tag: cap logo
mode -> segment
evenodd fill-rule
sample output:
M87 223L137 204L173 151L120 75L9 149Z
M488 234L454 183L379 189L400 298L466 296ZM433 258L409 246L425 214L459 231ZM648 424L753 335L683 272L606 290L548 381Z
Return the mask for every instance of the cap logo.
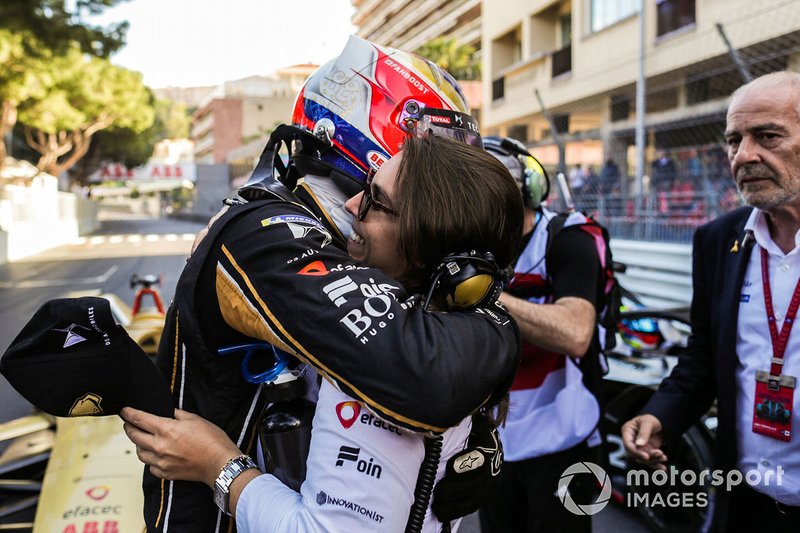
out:
M69 410L68 416L72 417L83 416L89 416L102 415L104 411L100 405L102 399L99 395L89 392L77 399Z
M87 340L86 338L78 334L73 331L74 328L81 328L88 331L91 331L91 329L87 327L78 324L72 323L68 328L62 329L53 329L52 331L68 333L67 334L63 347L66 348Z

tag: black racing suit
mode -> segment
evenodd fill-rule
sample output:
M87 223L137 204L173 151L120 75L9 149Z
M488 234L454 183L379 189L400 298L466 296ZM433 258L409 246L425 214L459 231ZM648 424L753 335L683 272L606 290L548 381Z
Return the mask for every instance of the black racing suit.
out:
M376 269L360 266L346 253L342 236L302 183L294 196L285 189L278 196L232 207L214 224L188 262L177 284L158 352L157 364L171 385L177 407L200 415L225 430L245 453L255 454L256 424L265 403L259 386L246 382L241 376L241 355L218 356L218 348L265 340L309 364L349 396L364 402L380 416L406 429L438 432L455 425L486 402L498 400L508 389L518 364L518 333L515 323L500 306L457 313L427 312L405 302L408 298L400 284ZM202 483L158 480L145 469L145 519L149 531L201 532L234 530L234 521L223 515L213 502L211 490Z

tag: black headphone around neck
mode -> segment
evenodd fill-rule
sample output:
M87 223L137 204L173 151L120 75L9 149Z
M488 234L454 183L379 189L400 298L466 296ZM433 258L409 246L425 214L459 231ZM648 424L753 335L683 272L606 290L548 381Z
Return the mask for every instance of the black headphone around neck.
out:
M477 307L486 307L498 298L509 276L508 270L499 268L491 252L478 252L473 250L468 252L452 254L445 257L434 270L431 279L431 284L423 304L423 308L427 307L434 293L441 294L448 310L460 310Z

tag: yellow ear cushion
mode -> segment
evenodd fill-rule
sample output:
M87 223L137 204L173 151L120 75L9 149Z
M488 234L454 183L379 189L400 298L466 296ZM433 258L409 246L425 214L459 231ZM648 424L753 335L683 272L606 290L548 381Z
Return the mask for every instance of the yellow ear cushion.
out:
M458 284L455 289L447 297L447 302L449 307L455 309L462 309L472 307L482 300L489 292L493 285L494 279L490 274L481 274L472 277Z

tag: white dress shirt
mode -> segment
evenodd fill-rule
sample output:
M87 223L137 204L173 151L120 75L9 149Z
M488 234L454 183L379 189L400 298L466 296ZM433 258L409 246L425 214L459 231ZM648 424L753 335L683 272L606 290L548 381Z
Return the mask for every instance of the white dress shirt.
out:
M794 390L792 417L792 433L788 443L752 432L755 391L755 374L757 370L769 371L773 351L765 307L761 268L761 248L766 249L769 258L768 266L773 308L779 333L800 273L800 231L795 237L795 248L785 255L770 236L765 215L761 210L755 208L744 228L753 232L755 242L741 289L739 308L736 349L738 358L736 373L737 388L736 403L736 422L738 453L737 467L755 489L786 505L800 506L800 390ZM795 325L790 334L784 357L782 373L800 378L800 326ZM780 479L776 478L779 466L781 470ZM767 472L773 472L766 483Z

